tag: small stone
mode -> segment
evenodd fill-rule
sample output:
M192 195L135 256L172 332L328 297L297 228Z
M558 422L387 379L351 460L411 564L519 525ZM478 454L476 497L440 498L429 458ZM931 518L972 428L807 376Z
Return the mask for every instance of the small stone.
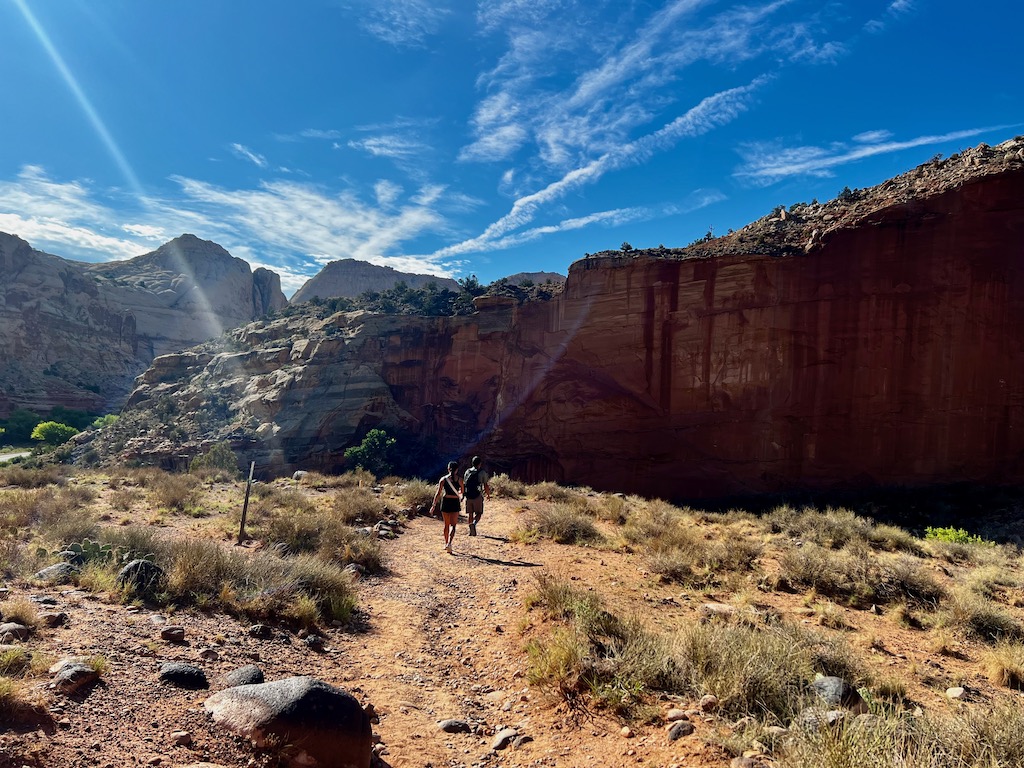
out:
M633 730L628 726L623 726L620 731L620 735L625 738L631 738L635 735Z
M437 722L439 729L447 733L471 733L473 730L472 726L466 721L458 719L448 719Z
M166 641L179 644L184 642L185 638L185 629L180 626L165 626L160 633L161 638Z
M205 648L200 651L199 655L201 659L208 661L215 661L219 659L219 655L218 651L212 648Z
M225 675L225 681L228 687L233 687L245 685L259 684L264 682L264 675L261 669L252 663L241 667L230 672Z
M100 676L98 672L80 660L72 659L67 659L50 668L55 676L50 686L67 695L71 694L95 682Z
M175 662L168 662L160 666L159 675L160 680L181 688L197 690L210 687L205 672L200 668L192 665Z
M18 642L28 640L31 635L31 631L27 626L12 622L0 624L0 643L7 643Z
M665 716L666 722L674 722L684 720L688 720L689 718L685 711L677 708L669 709Z
M66 562L62 562L42 569L33 575L35 580L53 584L65 584L71 581L74 576L79 573L79 568Z
M512 749L518 749L523 745L530 742L534 741L533 737L523 734L518 736L512 741L511 746Z
M173 744L179 746L189 746L192 742L192 735L187 731L179 730L171 733L171 739Z
M517 730L513 728L505 728L497 732L491 744L491 750L501 750L506 748L519 734Z
M964 698L966 694L966 690L960 686L951 687L946 690L946 696L952 700L960 700Z
M68 614L64 612L45 612L38 615L40 620L47 628L53 628L66 625L69 620Z
M258 639L272 639L274 635L273 629L267 625L261 624L255 624L249 628L248 633L250 636Z
M719 699L715 696L711 694L703 695L699 702L700 709L704 712L711 712L715 710L719 707Z
M670 741L675 741L683 737L693 734L695 730L694 726L688 721L679 720L673 723L668 730L668 737Z

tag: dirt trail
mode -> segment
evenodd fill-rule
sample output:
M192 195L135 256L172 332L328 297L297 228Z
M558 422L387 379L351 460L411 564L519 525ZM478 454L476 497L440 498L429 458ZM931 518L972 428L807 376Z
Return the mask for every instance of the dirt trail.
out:
M342 638L343 656L360 658L362 673L346 674L344 685L355 686L383 715L377 729L389 749L384 758L391 766L565 766L670 765L680 762L725 765L724 753L703 747L699 739L670 745L662 728L634 725L635 736L624 737L621 722L611 717L567 711L564 705L527 684L525 644L529 621L522 601L533 591L534 576L547 569L589 585L622 585L621 577L637 573L620 554L561 546L548 541L527 545L511 541L510 535L520 522L513 502L491 501L477 537L468 537L468 526L460 524L452 556L444 553L440 521L426 518L413 518L399 540L386 544L388 576L364 580L360 588L360 605L367 613L368 632ZM494 755L490 750L494 732L510 726L533 740ZM437 728L437 722L452 717L480 726L476 734L447 734Z

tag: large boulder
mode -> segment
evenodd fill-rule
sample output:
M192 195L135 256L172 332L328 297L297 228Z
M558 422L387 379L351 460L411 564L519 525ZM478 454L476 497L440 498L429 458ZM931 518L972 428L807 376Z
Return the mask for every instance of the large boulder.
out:
M203 705L214 721L232 732L250 739L260 748L278 744L290 765L320 768L368 768L371 759L372 733L369 717L354 697L342 690L311 677L294 677L272 682L228 688L213 695Z

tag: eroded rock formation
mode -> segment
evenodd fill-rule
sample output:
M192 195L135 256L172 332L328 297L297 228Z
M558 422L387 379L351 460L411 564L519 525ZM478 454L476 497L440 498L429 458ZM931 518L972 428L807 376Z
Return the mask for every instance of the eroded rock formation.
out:
M399 282L403 282L410 288L421 288L432 282L439 288L458 291L459 287L455 280L431 275L405 273L386 266L379 266L363 261L349 258L330 262L316 275L301 286L291 299L291 304L298 304L317 297L325 299L335 297L354 298L367 291L382 291L392 288Z
M183 349L287 304L277 275L261 268L252 273L246 262L233 257L217 244L184 234L151 253L127 261L90 264L65 260L36 250L18 236L0 234L0 419L18 406L44 413L56 405L98 412L120 407L135 379L157 355Z
M600 254L572 265L565 292L548 302L515 303L497 297L478 299L478 314L461 318L382 317L356 313L303 322L298 317L248 325L235 333L235 350L206 349L157 359L131 397L135 414L177 402L182 414L220 406L225 420L215 430L195 428L186 444L194 452L211 439L228 436L243 455L271 471L340 468L342 450L373 426L400 429L436 442L443 457L485 453L493 467L530 481L544 479L674 498L878 484L920 485L960 480L1021 482L1024 476L1024 144L1018 140L931 164L848 200L778 212L730 236L689 251ZM122 455L165 460L183 445L159 434L119 442Z

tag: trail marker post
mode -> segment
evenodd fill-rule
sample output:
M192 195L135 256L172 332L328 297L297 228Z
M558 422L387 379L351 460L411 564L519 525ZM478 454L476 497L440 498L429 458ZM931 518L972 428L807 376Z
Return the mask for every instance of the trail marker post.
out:
M246 489L238 537L238 545L242 544L245 538L245 528L250 495L253 479L255 465L255 461L251 462Z

